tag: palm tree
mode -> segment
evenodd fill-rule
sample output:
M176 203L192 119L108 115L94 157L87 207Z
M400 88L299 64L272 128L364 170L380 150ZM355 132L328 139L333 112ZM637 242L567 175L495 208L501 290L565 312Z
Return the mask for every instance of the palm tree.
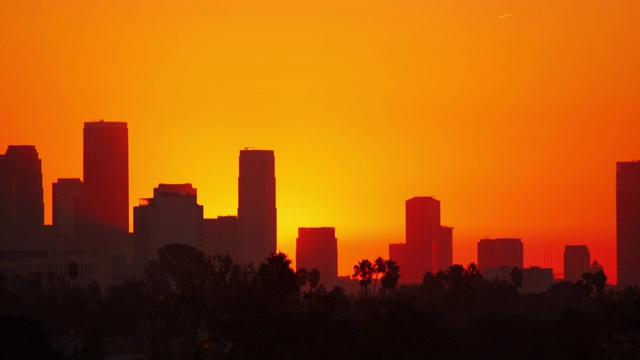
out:
M319 286L320 278L320 273L318 269L314 268L308 272L308 279L310 286L310 291L317 288Z
M395 289L398 283L400 276L400 266L396 264L394 260L387 260L385 263L386 270L385 274L381 277L381 285L383 289L383 294L382 296L384 299L385 291Z
M304 269L306 268L300 268L296 273L298 287L302 288L308 284L309 284L309 293L315 289L319 286L320 278L320 272L315 268L308 270Z
M478 264L476 264L472 262L467 267L464 274L471 278L476 278L481 277L481 274L477 265Z
M379 257L374 261L373 268L375 274L374 285L372 293L375 298L376 295L376 287L379 275L380 274L386 274L387 269L386 266L385 260L380 257Z
M363 287L365 294L365 298L368 298L368 287L370 284L373 276L374 270L373 264L367 259L363 259L363 260L353 267L354 271L353 278L355 279L359 279L359 284Z

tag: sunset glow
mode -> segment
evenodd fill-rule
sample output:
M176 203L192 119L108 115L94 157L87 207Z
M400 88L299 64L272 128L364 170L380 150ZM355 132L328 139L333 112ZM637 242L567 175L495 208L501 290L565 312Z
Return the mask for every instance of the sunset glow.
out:
M159 183L193 183L207 218L238 213L238 152L245 147L275 150L279 250L294 259L298 227L334 227L339 249L339 275L350 275L354 264L364 258L388 257L388 244L405 241L405 200L415 196L435 196L442 204L442 224L454 227L454 263L475 263L477 242L482 238L516 237L524 242L524 266L549 266L561 274L564 245L588 244L592 259L602 264L611 284L616 282L615 162L640 158L640 2L631 0L611 1L411 1L314 0L310 1L69 1L42 0L0 2L0 153L10 144L35 144L42 160L46 223L51 223L51 184L58 178L82 177L82 123L98 119L127 122L129 131L130 205L150 196Z

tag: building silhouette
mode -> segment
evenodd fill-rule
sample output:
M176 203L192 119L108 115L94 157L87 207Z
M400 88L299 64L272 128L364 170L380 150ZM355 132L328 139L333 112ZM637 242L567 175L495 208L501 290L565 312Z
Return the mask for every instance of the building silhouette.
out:
M138 275L142 275L142 271L148 262L157 258L157 249L165 245L175 243L186 244L201 250L203 239L203 206L197 204L197 190L190 184L160 184L154 191L154 198L140 199L140 205L134 208L134 270Z
M587 245L565 245L564 258L564 280L571 281L576 281L581 280L583 274L589 271L590 265L590 254Z
M401 279L404 283L406 274L405 273L405 267L407 263L407 243L390 243L389 246L389 259L394 261L400 267L402 276Z
M616 171L616 219L617 241L617 255L618 287L624 287L635 284L640 286L640 161L631 161L629 162L617 162Z
M121 266L124 255L131 256L131 247L129 233L129 178L128 155L128 131L126 122L99 122L85 122L83 132L83 189L80 204L80 217L78 221L78 231L85 248L99 249L100 255L99 270L94 272L102 284L107 285L114 281L114 266Z
M441 226L441 231L439 239L435 242L436 246L434 248L436 254L435 258L435 271L445 271L449 269L449 267L453 265L453 227Z
M247 264L252 263L256 266L261 263L272 253L276 252L277 240L276 194L275 161L274 152L270 150L254 150L246 149L240 151L238 191L239 202L238 209L238 222L239 228L237 248L234 256L241 263Z
M407 282L421 282L423 276L426 272L435 270L435 264L434 259L436 255L433 251L434 244L439 242L441 231L440 201L432 197L415 197L405 201L406 213L406 254L405 258L406 264L400 264L403 269L403 276Z
M53 230L55 239L59 245L64 245L73 246L75 235L77 214L80 198L82 194L82 181L77 178L61 179L57 180L52 186L52 208Z
M478 242L478 266L481 271L485 269L507 267L511 268L516 267L523 269L523 245L521 239L513 238L499 238L497 239L483 239Z
M207 254L213 255L218 254L222 255L229 254L234 260L238 260L234 257L237 252L238 232L238 216L219 216L214 219L204 219L203 226L203 251Z
M6 153L0 156L0 250L33 250L45 248L43 243L44 213L41 161L34 145L12 145L7 148Z
M532 266L532 267L522 270L523 279L521 291L531 293L540 293L549 290L554 281L553 273L553 269L549 268L541 268L536 266Z
M316 228L298 228L298 236L296 240L296 269L299 270L303 268L307 270L316 269L320 272L320 282L325 288L330 289L337 285L338 279L338 256L337 239L335 235L335 228L331 227L320 227Z

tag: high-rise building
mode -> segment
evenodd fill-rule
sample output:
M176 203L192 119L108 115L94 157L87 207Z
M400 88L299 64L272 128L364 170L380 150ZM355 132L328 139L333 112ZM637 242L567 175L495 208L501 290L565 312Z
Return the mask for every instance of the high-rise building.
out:
M101 254L100 272L98 276L102 283L112 283L114 265L122 262L121 257L126 256L130 257L132 249L129 239L129 178L128 155L128 131L126 122L99 122L85 122L83 134L83 189L80 204L80 217L78 221L78 230L85 247L98 249Z
M171 243L187 244L202 251L203 229L203 207L197 203L197 189L193 188L191 184L160 184L154 191L154 198L141 199L140 206L134 207L134 262L137 274L141 274L140 270L144 268L147 262L156 258L158 248Z
M436 251L435 261L436 267L435 271L445 271L449 269L453 264L453 227L441 226L441 233L439 238L437 242L436 241L437 246L435 247Z
M53 231L58 242L70 245L74 240L76 225L76 213L82 192L82 180L75 178L68 179L58 179L52 186Z
M272 253L276 251L277 242L276 192L275 163L274 152L270 150L245 150L240 151L238 193L239 198L238 213L239 237L235 257L241 263L252 263L257 266L264 261Z
M207 254L218 254L222 255L229 254L234 260L238 260L234 256L237 252L236 248L238 240L238 216L219 216L214 219L204 219L203 226L203 251Z
M335 235L335 228L331 227L320 227L318 228L299 228L296 243L296 269L299 270L303 268L307 270L316 269L320 272L320 282L325 288L330 289L337 285L338 277L338 256L337 239Z
M43 248L44 210L41 163L35 146L27 145L10 145L4 155L0 155L0 250L35 250Z
M401 274L402 275L401 279L404 281L405 274L404 274L407 261L407 247L406 243L389 243L389 259L394 261L400 268Z
M583 274L589 271L590 263L590 253L586 245L565 245L564 258L564 280L571 281L576 281L581 280Z
M440 239L441 231L440 201L432 197L415 197L406 201L406 236L407 252L405 270L403 276L407 282L421 282L423 276L426 272L435 270L433 247Z
M513 238L501 238L497 239L483 239L478 242L478 266L481 271L485 269L491 268L510 267L508 268L517 267L523 270L523 245L521 239Z
M616 217L617 239L617 256L618 286L623 287L636 284L640 286L640 161L631 161L629 162L618 162L616 169Z

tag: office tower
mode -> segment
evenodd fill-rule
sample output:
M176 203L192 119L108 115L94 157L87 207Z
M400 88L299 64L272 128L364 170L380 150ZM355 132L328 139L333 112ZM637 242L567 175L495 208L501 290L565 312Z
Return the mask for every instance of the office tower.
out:
M238 260L234 257L237 252L236 248L238 240L238 220L237 216L219 216L214 219L204 219L203 226L203 251L207 254L213 255L218 254L222 255L229 254L234 260Z
M635 284L640 286L640 161L632 161L628 162L618 162L616 170L616 212L617 246L618 287L624 287Z
M69 179L58 179L52 186L53 229L57 242L69 245L73 242L76 226L76 213L82 192L82 180L75 178Z
M480 270L484 271L484 269L506 267L512 268L513 267L523 268L523 245L520 239L512 238L501 238L497 239L483 239L478 242L478 266Z
M79 234L86 247L97 249L101 252L101 263L98 278L105 286L113 281L113 269L115 258L130 255L131 250L128 242L129 218L129 187L128 164L128 133L127 124L123 122L111 122L100 121L84 123L83 135L83 189L80 203Z
M140 205L134 208L134 263L138 275L150 259L156 259L158 248L171 243L187 244L202 251L203 227L203 207L197 203L197 189L193 188L191 184L160 184L154 191L154 198L141 199Z
M440 202L432 197L415 197L406 201L406 239L407 249L406 266L404 274L407 282L421 282L423 276L426 272L435 270L434 263L433 243L438 242L441 234L441 229Z
M44 210L41 163L35 146L27 145L10 145L4 155L0 155L0 250L34 250L43 248Z
M270 150L254 150L246 149L240 151L238 191L239 201L238 211L239 233L239 238L236 257L240 263L252 263L257 267L272 253L276 251L277 232L276 219L276 210L275 163L274 152Z
M330 289L337 285L338 277L338 256L337 239L335 235L335 228L331 227L320 227L318 228L299 228L296 243L296 269L299 270L303 268L307 270L316 269L320 272L320 282L325 288Z
M435 247L437 256L435 256L436 264L436 271L445 271L449 269L449 267L453 265L453 227L441 226L441 231L440 236L437 242L436 241L437 246Z
M390 243L389 246L389 259L394 261L400 268L402 277L400 278L404 281L405 274L404 273L407 261L407 248L406 243Z
M587 246L583 245L565 245L564 258L564 280L571 281L576 281L581 280L583 274L589 271L590 263L590 254Z

